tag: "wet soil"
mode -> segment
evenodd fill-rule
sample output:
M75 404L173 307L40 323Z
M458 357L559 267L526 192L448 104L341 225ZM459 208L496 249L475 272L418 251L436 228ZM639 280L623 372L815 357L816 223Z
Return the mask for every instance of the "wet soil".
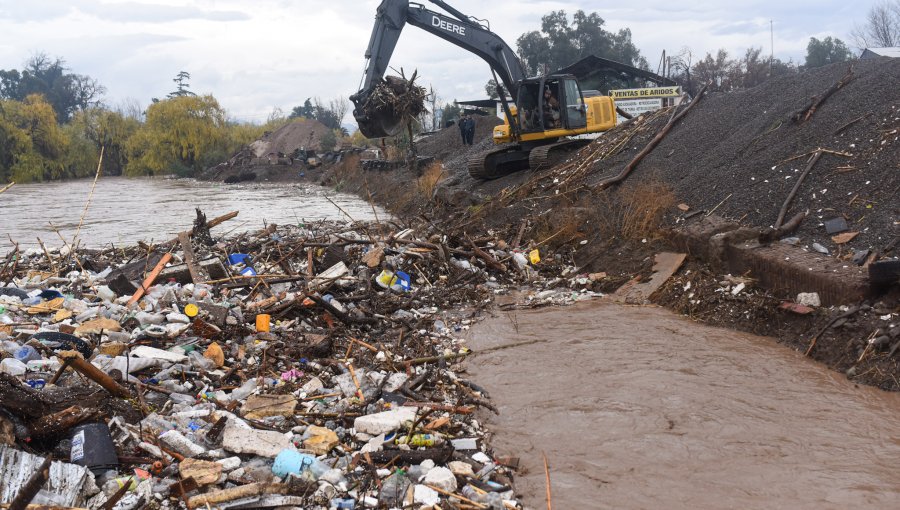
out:
M542 452L547 452L551 475L555 508L761 508L772 508L787 504L792 508L892 508L900 504L900 489L894 472L900 459L900 444L893 426L900 409L900 395L857 385L767 338L699 325L660 308L621 306L591 301L570 307L497 313L471 330L468 342L479 354L468 365L471 376L489 391L501 414L485 416L496 454L519 456L522 463L516 489L535 509L544 506L545 480Z

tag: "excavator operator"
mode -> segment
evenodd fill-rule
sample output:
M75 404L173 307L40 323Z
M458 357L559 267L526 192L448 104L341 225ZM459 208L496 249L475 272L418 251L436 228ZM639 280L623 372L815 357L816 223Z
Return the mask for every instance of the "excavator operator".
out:
M560 105L557 98L552 91L550 85L545 85L544 96L544 122L545 128L557 128L561 127L560 114Z

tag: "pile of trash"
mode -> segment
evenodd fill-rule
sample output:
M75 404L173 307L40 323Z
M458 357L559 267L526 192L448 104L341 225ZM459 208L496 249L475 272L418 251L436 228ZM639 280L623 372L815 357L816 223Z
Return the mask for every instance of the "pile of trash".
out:
M458 336L495 295L517 280L536 279L540 253L511 250L503 240L448 236L427 225L417 231L381 224L320 223L286 227L271 225L261 231L215 240L209 230L237 213L207 221L200 211L193 229L166 243L100 250L16 249L0 261L0 489L0 504L10 503L128 510L142 508L260 508L293 506L307 508L522 508L513 491L516 459L494 457L474 412L480 408L495 411L484 389L463 377L459 362L472 353ZM542 301L576 300L593 293L568 287L568 279L541 293Z

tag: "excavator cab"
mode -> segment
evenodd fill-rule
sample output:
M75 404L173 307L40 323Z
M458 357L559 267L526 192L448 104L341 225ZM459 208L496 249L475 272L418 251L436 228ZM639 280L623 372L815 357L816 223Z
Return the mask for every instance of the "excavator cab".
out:
M519 127L523 136L539 134L543 136L546 131L584 129L587 124L587 111L579 84L573 75L554 75L552 76L523 80L519 87L519 93L517 98Z

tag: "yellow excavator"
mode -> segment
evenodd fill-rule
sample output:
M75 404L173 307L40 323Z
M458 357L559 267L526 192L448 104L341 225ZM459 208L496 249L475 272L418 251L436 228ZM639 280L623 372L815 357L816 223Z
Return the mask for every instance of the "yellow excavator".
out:
M489 64L498 84L498 92L505 114L504 124L494 127L493 139L501 148L472 156L468 165L469 173L476 179L494 179L513 172L530 168L539 169L553 165L567 154L586 145L590 140L569 137L606 131L616 126L616 108L613 99L597 92L582 90L575 75L559 74L528 78L517 55L486 23L464 14L441 0L428 0L450 14L428 10L424 5L402 0L383 0L377 10L376 20L366 52L367 65L361 89L350 97L360 131L370 139L396 135L402 130L406 119L381 110L374 117L366 104L386 71L402 30L406 24L415 26L477 55Z

